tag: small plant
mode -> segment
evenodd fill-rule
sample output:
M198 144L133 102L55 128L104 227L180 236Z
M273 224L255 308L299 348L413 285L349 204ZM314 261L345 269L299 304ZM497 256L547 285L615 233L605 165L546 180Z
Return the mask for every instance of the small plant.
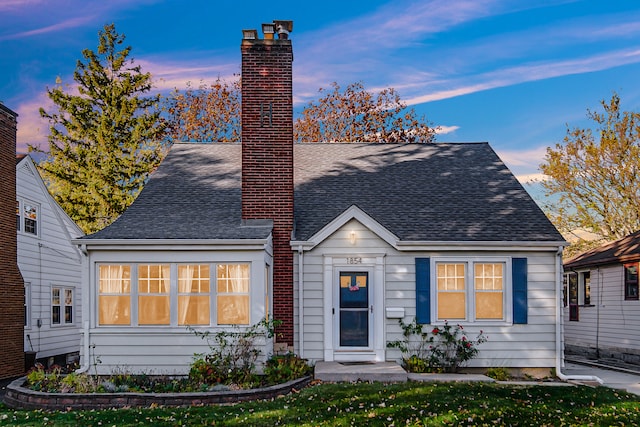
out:
M265 377L267 384L279 384L309 375L312 371L312 367L308 365L307 361L292 353L287 353L282 355L272 355L266 362L264 370Z
M36 391L53 392L59 390L61 382L63 378L63 371L61 367L57 365L53 365L50 369L45 369L43 365L38 362L34 367L30 369L26 376L29 387Z
M62 378L60 385L60 392L65 393L86 393L95 392L97 387L94 377L88 375L82 374L78 374L74 372L69 372L66 376Z
M403 339L387 343L387 347L399 349L402 353L403 359L403 367L412 373L439 372L456 372L458 368L473 358L478 354L478 345L488 341L481 330L475 341L468 339L461 325L452 326L446 320L443 326L436 326L429 332L425 332L422 324L418 324L415 318L411 323L405 324L401 318L399 322L403 332Z
M280 321L263 319L262 321L242 330L236 326L232 331L224 330L213 333L193 331L196 335L208 341L210 353L197 355L190 368L189 379L193 381L210 385L223 384L234 384L244 387L253 387L258 381L255 371L255 363L261 353L260 349L256 347L256 340L261 337L271 338L275 335L275 330L281 323Z
M486 374L489 377L494 379L498 381L505 381L510 380L511 376L508 370L502 367L495 367L493 368L488 368Z

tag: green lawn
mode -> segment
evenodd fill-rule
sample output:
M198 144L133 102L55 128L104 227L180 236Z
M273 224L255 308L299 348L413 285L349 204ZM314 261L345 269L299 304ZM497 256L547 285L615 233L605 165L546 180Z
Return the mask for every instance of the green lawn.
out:
M263 426L370 426L511 425L556 425L560 426L579 425L640 425L640 397L604 387L512 386L478 383L413 383L397 384L363 383L359 384L322 384L309 387L297 393L271 400L224 406L177 408L161 408L63 412L15 411L0 404L0 426L138 426L142 425L163 426L198 425L233 426L238 425Z

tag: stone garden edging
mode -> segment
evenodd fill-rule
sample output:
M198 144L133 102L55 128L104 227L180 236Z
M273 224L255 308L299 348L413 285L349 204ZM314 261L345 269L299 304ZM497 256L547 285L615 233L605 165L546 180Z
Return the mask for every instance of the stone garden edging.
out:
M281 384L257 389L182 393L143 393L131 392L109 393L50 393L37 391L24 387L26 377L17 378L7 386L4 401L7 406L16 409L36 409L65 411L66 410L102 409L132 407L164 406L169 407L209 405L214 404L227 404L253 400L268 399L283 395L302 388L309 384L312 379L311 375Z

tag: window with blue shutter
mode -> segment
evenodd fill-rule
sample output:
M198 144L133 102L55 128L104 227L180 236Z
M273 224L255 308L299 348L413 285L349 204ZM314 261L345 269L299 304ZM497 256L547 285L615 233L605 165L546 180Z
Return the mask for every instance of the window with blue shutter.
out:
M527 324L528 320L527 277L527 258L513 258L512 263L513 300L513 324Z
M420 324L427 324L431 323L430 302L430 258L416 258L415 262L416 274L416 321Z

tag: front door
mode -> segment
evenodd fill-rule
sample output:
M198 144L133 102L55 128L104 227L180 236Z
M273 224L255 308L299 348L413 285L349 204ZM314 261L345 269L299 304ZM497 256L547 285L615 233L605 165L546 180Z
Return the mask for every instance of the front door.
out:
M339 346L343 348L350 347L366 348L370 347L370 336L369 332L370 324L369 277L368 272L340 272L339 287Z

